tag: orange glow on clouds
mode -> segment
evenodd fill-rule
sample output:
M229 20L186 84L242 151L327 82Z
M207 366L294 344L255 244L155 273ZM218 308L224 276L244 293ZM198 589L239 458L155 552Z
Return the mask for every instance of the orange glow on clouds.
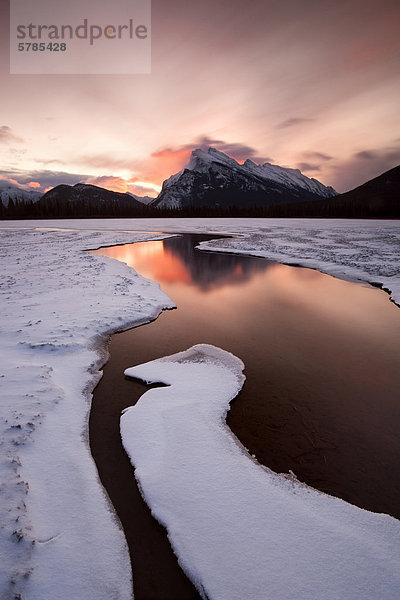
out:
M158 158L162 158L164 160L172 160L176 161L176 160L180 161L185 160L190 156L190 149L178 149L176 150L167 148L153 153L152 157Z
M14 179L9 178L0 175L0 180L6 181L6 182L11 184L18 185L18 182Z
M121 177L105 176L93 177L86 181L87 184L95 185L119 193L125 193L129 192L141 196L149 195L155 197L161 189L161 187L151 182L131 180L127 180Z
M97 186L120 193L125 193L128 191L127 182L125 179L119 177L105 176L99 177L94 177L87 180L85 183Z
M136 188L140 188L141 190L145 190L153 192L159 193L161 189L161 186L150 182L142 181L131 181L128 183L129 187L135 186Z
M147 167L146 172L148 171L148 178L154 181L161 183L172 175L178 172L188 163L193 148L189 149L177 149L167 148L153 153Z
M33 181L32 181L28 183L28 186L32 188L40 188L41 186L41 184L37 182Z
M52 77L11 76L7 65L9 24L7 1L0 4L2 83L7 92L1 95L0 154L1 172L28 189L28 181L40 182L42 187L88 182L116 191L155 196L161 183L186 165L192 149L213 146L241 162L246 158L301 169L340 191L346 191L398 164L400 155L399 92L400 11L395 0L338 2L271 2L256 0L247 11L239 0L216 2L179 2L155 2L152 17L157 34L153 38L151 75L126 77L58 77L56 86ZM29 89L29 107L26 111L26 97ZM46 87L46 104L41 94Z

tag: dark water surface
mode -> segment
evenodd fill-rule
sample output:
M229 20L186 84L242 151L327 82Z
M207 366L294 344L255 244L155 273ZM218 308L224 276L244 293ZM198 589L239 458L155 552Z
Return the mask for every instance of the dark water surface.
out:
M125 368L180 351L198 343L213 344L231 352L243 360L247 379L242 391L232 404L227 421L233 432L259 461L277 472L293 471L301 481L366 509L400 517L400 352L400 311L383 292L369 286L342 281L313 270L287 266L256 258L196 251L194 245L212 236L186 235L176 238L101 249L95 252L126 262L141 274L158 282L179 308L165 312L154 322L112 337L109 348L111 357L104 370L104 377L95 391L90 424L91 447L102 480L124 526L132 556L136 600L199 598L177 565L163 530L152 518L137 489L129 461L122 448L119 436L119 418L122 410L136 402L147 387L122 375Z

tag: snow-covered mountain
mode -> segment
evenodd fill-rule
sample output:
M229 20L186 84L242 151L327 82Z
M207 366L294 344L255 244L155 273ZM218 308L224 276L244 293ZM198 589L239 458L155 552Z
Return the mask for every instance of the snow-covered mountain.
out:
M127 192L127 194L143 204L147 205L154 201L155 198L154 197L146 196L141 196L134 194L130 192Z
M333 187L327 187L315 179L306 177L299 170L286 168L268 163L258 165L248 159L242 165L232 158L213 148L209 148L207 152L199 149L193 151L189 163L183 170L166 180L159 195L151 205L160 208L180 208L190 206L238 206L242 207L259 206L328 198L337 194Z
M26 190L19 187L6 181L0 181L0 196L1 202L6 208L8 205L10 200L14 201L32 202L36 202L42 197L43 193L35 190Z

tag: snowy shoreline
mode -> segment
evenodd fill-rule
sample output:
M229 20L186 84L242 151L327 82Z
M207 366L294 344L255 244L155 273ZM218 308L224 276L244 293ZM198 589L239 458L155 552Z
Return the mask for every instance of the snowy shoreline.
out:
M400 307L400 225L394 226L366 228L360 231L349 226L347 237L343 237L343 227L332 227L328 232L317 225L309 229L303 229L300 224L288 231L282 231L284 227L277 227L258 232L247 232L235 238L201 242L197 248L205 250L265 258L289 265L313 269L332 276L354 282L363 282L379 288L389 295L392 302ZM348 238L350 232L352 239Z
M232 239L201 243L200 247L208 250L244 254L266 258L291 265L315 269L339 278L368 283L391 293L391 300L400 305L400 220L339 219L251 218L236 219L232 218L189 218L161 219L76 219L0 222L0 229L27 228L59 228L63 230L110 232L123 233L129 230L133 232L206 233L238 236L236 240Z
M181 565L204 599L232 600L272 598L278 600L328 600L346 598L353 600L397 599L400 588L400 562L396 554L400 532L400 522L388 515L372 513L311 488L289 475L277 474L253 460L225 424L230 402L242 388L244 364L236 357L218 347L201 344L180 353L126 369L125 375L141 379L147 383L161 383L168 386L147 390L135 405L125 410L121 418L121 435L125 449L130 457L143 495L154 515L167 529L169 539Z
M1 486L0 595L5 598L24 597L35 600L46 598L130 599L132 595L131 566L124 535L99 480L89 447L87 426L92 392L101 375L100 369L106 358L105 343L112 332L140 325L153 319L165 308L175 306L156 283L146 280L122 263L91 255L83 250L117 242L123 243L163 237L143 234L17 230L1 231L4 266L1 381L3 388L0 436L2 447Z
M122 263L90 255L82 250L164 237L139 231L153 231L233 234L240 237L216 240L201 245L206 249L262 256L286 262L298 262L334 275L374 280L391 289L396 302L400 297L400 283L398 254L400 223L394 222L230 219L76 220L29 222L1 222L0 227L4 260L3 315L1 380L3 384L0 438L2 445L1 486L0 594L10 598L22 594L31 600L57 596L61 600L79 597L91 599L131 598L131 570L125 540L98 479L87 441L87 423L91 393L98 379L105 356L102 344L112 332L137 326L154 318L164 309L175 305L155 283L146 280Z

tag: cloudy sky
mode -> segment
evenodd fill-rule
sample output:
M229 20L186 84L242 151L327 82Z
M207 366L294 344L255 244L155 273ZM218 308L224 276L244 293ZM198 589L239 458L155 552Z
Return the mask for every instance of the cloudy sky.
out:
M93 182L113 189L155 196L163 180L184 166L193 148L213 146L241 161L250 158L256 162L269 162L295 168L341 191L346 191L400 163L400 5L397 0L246 0L152 0L152 73L148 75L9 75L9 21L7 1L1 0L0 178L13 180L23 185L43 190L61 183ZM95 0L98 7L106 0Z

